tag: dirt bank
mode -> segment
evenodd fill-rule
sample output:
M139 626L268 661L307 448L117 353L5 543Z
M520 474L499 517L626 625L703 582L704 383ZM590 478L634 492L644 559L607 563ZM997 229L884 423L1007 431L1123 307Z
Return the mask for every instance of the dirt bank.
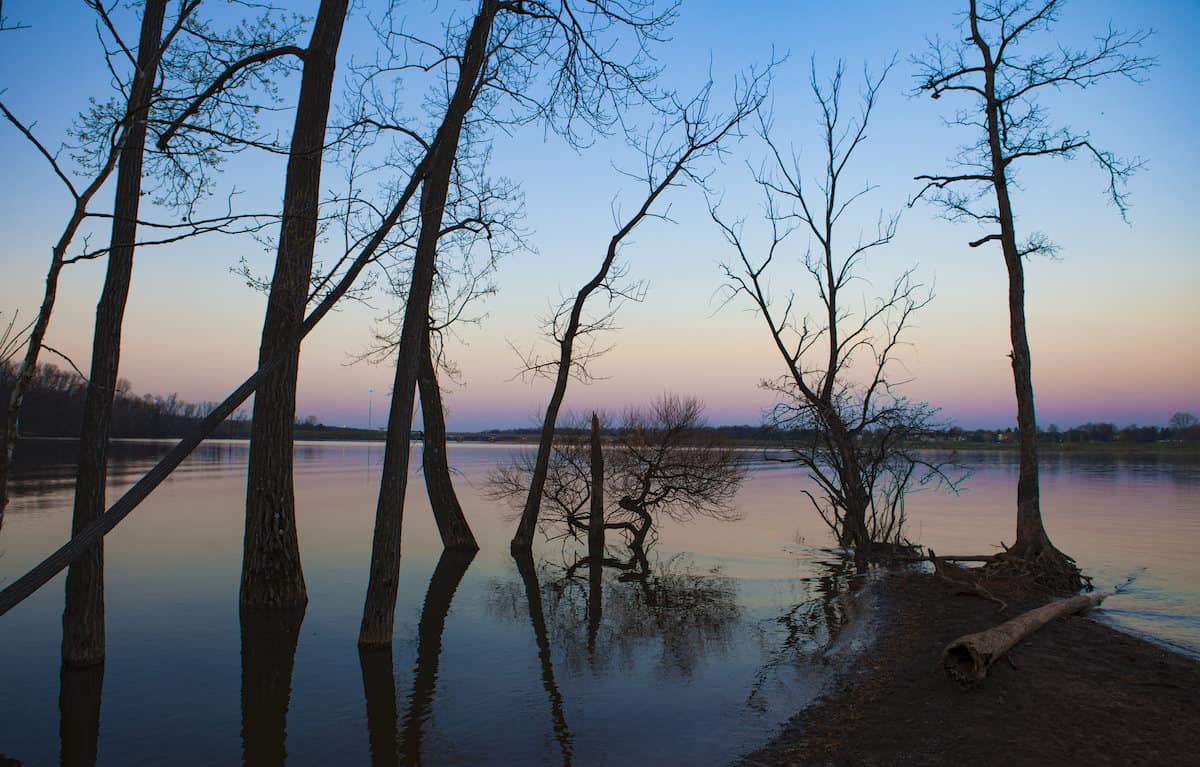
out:
M973 765L1161 765L1200 764L1200 663L1116 631L1082 615L1056 621L1014 648L1009 661L998 660L981 686L964 692L947 678L940 665L941 650L953 639L988 627L1044 602L1046 598L1012 598L1003 614L983 598L956 594L954 588L929 575L910 572L896 574L881 584L879 637L873 646L818 704L798 714L770 744L740 760L742 767L786 765Z

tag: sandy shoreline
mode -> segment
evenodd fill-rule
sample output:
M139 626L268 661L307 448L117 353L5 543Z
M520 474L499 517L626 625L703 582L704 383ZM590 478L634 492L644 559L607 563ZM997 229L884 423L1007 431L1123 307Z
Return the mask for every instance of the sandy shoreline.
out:
M1200 663L1081 615L1054 622L1015 648L1009 661L998 661L981 687L964 692L948 679L940 667L941 648L960 635L982 630L1045 601L1037 598L1013 600L1002 614L995 604L976 597L956 594L954 588L924 573L896 573L878 585L878 638L817 703L796 715L768 744L737 762L742 767L786 765L1148 765L1193 763L1200 752Z

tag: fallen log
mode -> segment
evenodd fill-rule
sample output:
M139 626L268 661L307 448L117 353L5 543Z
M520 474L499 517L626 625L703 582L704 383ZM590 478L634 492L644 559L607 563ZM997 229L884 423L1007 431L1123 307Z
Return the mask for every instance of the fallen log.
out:
M1099 605L1108 595L1102 592L1093 592L1064 599L1057 600L1032 610L985 631L964 636L950 643L943 652L943 667L950 677L965 687L973 686L983 681L991 665L1018 643L1057 618L1085 611Z
M996 597L973 577L980 571L945 564L948 557L939 557L930 547L928 559L931 563L938 578L960 589L958 593L978 595L997 604L999 611L1007 610L1007 604L1002 600ZM956 573L961 577L951 576L952 571Z

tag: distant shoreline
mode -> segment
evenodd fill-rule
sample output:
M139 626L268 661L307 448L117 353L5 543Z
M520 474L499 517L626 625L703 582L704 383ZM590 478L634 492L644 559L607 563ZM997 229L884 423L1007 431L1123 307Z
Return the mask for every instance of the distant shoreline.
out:
M1200 457L1200 442L1174 440L1144 443L1115 441L1106 442L1038 443L1040 454L1084 453L1099 454L1150 454ZM386 432L362 429L305 429L297 428L294 438L297 442L385 442ZM538 444L538 434L475 432L461 432L448 434L449 444L482 444L534 447ZM919 449L974 452L1016 453L1017 445L1012 442L990 442L935 440L919 442ZM786 442L746 439L730 439L729 444L734 447L752 449L787 449ZM113 436L114 441L146 441L179 440L183 435L161 435L127 436ZM77 441L77 437L33 434L21 436L21 440L44 440ZM249 441L248 435L226 435L207 438L234 441ZM421 434L417 431L412 438L413 442L423 442Z

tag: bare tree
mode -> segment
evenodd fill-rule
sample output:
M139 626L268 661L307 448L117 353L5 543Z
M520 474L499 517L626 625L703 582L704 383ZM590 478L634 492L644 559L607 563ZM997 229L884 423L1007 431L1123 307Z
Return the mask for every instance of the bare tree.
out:
M85 527L104 511L108 433L117 378L122 320L130 284L139 205L141 196L143 155L147 131L146 117L156 76L167 0L149 0L144 7L136 69L130 89L129 103L136 106L126 112L125 140L119 154L111 243L104 285L97 309L91 367L84 410L72 524L73 533ZM63 664L81 667L103 662L105 653L103 569L103 545L98 543L87 556L69 567L66 581L62 649Z
M496 291L492 279L498 259L521 246L523 234L517 226L523 212L520 191L508 181L486 177L487 142L474 140L469 134L462 138L443 215L443 228L437 244L436 265L429 306L429 327L417 381L424 426L421 472L444 547L477 550L478 546L463 513L451 480L439 372L457 381L457 369L446 354L446 341L461 324L476 324L483 319L472 310L478 302ZM388 290L400 303L383 317L373 345L356 358L374 363L394 363L408 303L413 256L418 232L412 232L411 237L389 248L390 258L381 263Z
M610 327L614 310L622 299L639 296L640 290L619 284L626 272L616 261L625 240L646 220L665 217L656 207L666 191L689 180L704 183L696 167L701 160L722 153L723 142L738 136L741 122L758 109L765 97L765 88L771 69L740 84L729 115L714 114L711 102L713 84L710 80L692 100L670 99L667 121L659 133L635 144L645 157L646 169L639 179L645 184L645 196L631 215L617 220L617 229L608 242L596 273L573 297L561 303L547 324L548 333L557 347L557 356L545 360L532 353L524 358L524 372L553 379L554 384L543 421L538 450L522 514L510 548L530 551L545 490L558 416L571 378L589 379L588 363L600 353L594 346L578 351L577 344L583 340L594 341L595 334ZM609 310L593 318L585 315L588 299L597 292L609 296Z
M1044 156L1069 159L1081 154L1094 160L1107 180L1107 194L1124 218L1126 210L1125 183L1142 161L1123 159L1094 145L1089 133L1054 126L1041 100L1047 89L1087 88L1114 77L1140 82L1155 61L1137 54L1149 33L1140 31L1127 34L1110 26L1088 50L1057 45L1052 52L1024 54L1019 48L1027 38L1049 30L1058 17L1061 1L999 0L989 2L970 0L957 44L933 42L928 52L917 60L919 89L936 99L945 94L969 96L974 105L958 112L950 122L973 129L979 138L960 150L956 173L917 176L925 185L921 194L931 197L952 220L972 221L992 231L969 243L972 248L999 241L1008 274L1008 302L1020 452L1016 540L1003 559L1070 591L1081 587L1080 573L1072 560L1053 546L1045 530L1040 509L1036 418L1031 359L1025 315L1023 259L1031 255L1053 253L1056 247L1041 232L1019 240L1010 189L1018 162Z
M842 105L844 67L840 64L827 84L819 83L814 65L810 81L820 116L822 169L816 184L810 185L796 155L784 157L765 117L760 120L760 133L771 159L755 177L765 196L765 216L769 231L764 255L753 256L742 223L723 220L715 204L709 206L714 220L737 256L723 268L728 284L728 301L745 296L763 319L770 338L784 365L785 374L762 384L779 398L772 415L773 426L805 432L809 437L792 448L788 459L800 463L819 487L819 495L804 491L844 546L854 546L857 565L865 568L873 543L899 536L896 514L911 480L944 477L937 465L928 465L908 450L911 439L934 428L934 410L924 403L913 403L899 394L896 355L913 314L928 303L932 294L914 280L911 269L902 273L885 295L871 300L862 295L860 310L851 308L861 299L853 290L866 255L892 241L899 218L880 215L874 233L841 245L842 216L873 187L846 192L845 169L867 135L868 124L889 67L877 77L866 74L860 112L850 116ZM816 314L802 313L795 290L774 301L768 283L790 237L797 232L810 239L802 264L814 285L820 308Z
M603 507L602 529L622 532L634 551L642 551L656 537L655 526L660 515L682 523L701 516L730 521L741 518L731 502L747 471L736 452L722 441L716 433L705 428L702 404L696 398L665 394L653 401L648 410L629 409L611 432L604 462L603 485L597 487L591 440L582 426L557 433L548 467L541 524L549 537L591 538L593 527L591 502L598 497L613 499ZM532 455L526 453L511 464L499 466L489 478L489 494L496 499L516 500L523 496L537 467Z
M158 151L143 152L147 127L162 125L175 102L192 98L190 88L208 63L225 55L270 49L293 34L292 25L276 23L278 15L269 8L253 23L236 28L233 33L217 33L198 16L199 0L183 1L151 53L129 47L124 41L109 8L95 0L84 3L95 14L104 44L104 54L118 97L95 100L70 130L72 142L53 153L28 125L0 102L0 111L46 160L72 197L72 210L51 254L41 307L29 329L24 358L8 403L5 426L0 434L0 514L7 499L8 469L19 432L19 422L24 395L43 349L50 351L44 341L56 299L60 270L73 263L105 257L119 248L103 314L115 322L118 339L122 264L137 246L170 244L198 234L252 232L264 225L259 214L234 213L231 205L224 211L199 214L196 205L212 191L207 169L220 161L220 145L195 139L196 132L212 132L214 125L223 126L223 135L231 139L256 130L256 104L222 101L207 93L194 100L192 114L197 118L180 133L187 149L159 147ZM117 197L126 201L123 210L110 213L91 210L94 198L121 164L126 167ZM156 201L184 214L166 222L141 220L128 202L152 191ZM90 248L91 223L111 225L115 234L106 247ZM244 77L257 76L259 84L269 83L270 61L266 58L245 69ZM117 364L109 340L98 349L102 365ZM138 175L131 166L144 158L150 172ZM154 233L138 243L135 236L139 226ZM84 242L78 255L68 252L81 235ZM78 186L71 177L84 176L87 186ZM101 394L92 413L99 413L104 398ZM84 475L94 478L97 472L85 466ZM109 326L103 337L111 339L115 330ZM143 176L153 180L142 190Z
M543 119L570 138L578 120L597 128L605 123L604 107L630 92L639 92L645 78L639 70L645 44L666 21L638 0L575 8L570 2L504 2L484 0L464 33L451 34L452 43L443 50L435 47L435 63L457 63L457 75L446 80L453 83L435 138L429 145L427 171L421 183L420 225L399 344L373 543L369 583L359 641L361 648L391 643L399 565L404 494L407 482L413 402L420 367L428 342L430 304L446 202L464 128L473 111L487 121L516 122ZM608 59L609 52L623 48L615 42L602 40L607 29L627 30L633 35L633 65ZM543 67L548 73L549 91L541 93L537 87ZM412 40L413 44L430 48L428 41ZM510 104L514 113L501 116Z
M290 357L292 351L353 288L360 277L376 259L411 203L428 171L434 142L416 162L406 183L395 191L388 207L379 209L381 214L375 229L349 250L354 253L331 286L320 291L319 299L300 325L294 329L293 342L278 350L249 375L220 402L182 439L173 447L140 479L109 507L103 515L80 531L41 562L0 591L0 615L4 614L42 587L56 574L83 555L138 507L205 438L210 435L254 392L261 381Z
M489 51L488 42L499 6L492 0L484 0L464 43L457 82L438 131L437 146L430 154L429 171L422 184L420 229L398 351L373 540L370 574L359 639L361 649L391 644L397 591L403 507L407 482L413 402L422 359L428 357L429 307L436 262L437 246L453 168L464 121L475 100Z

